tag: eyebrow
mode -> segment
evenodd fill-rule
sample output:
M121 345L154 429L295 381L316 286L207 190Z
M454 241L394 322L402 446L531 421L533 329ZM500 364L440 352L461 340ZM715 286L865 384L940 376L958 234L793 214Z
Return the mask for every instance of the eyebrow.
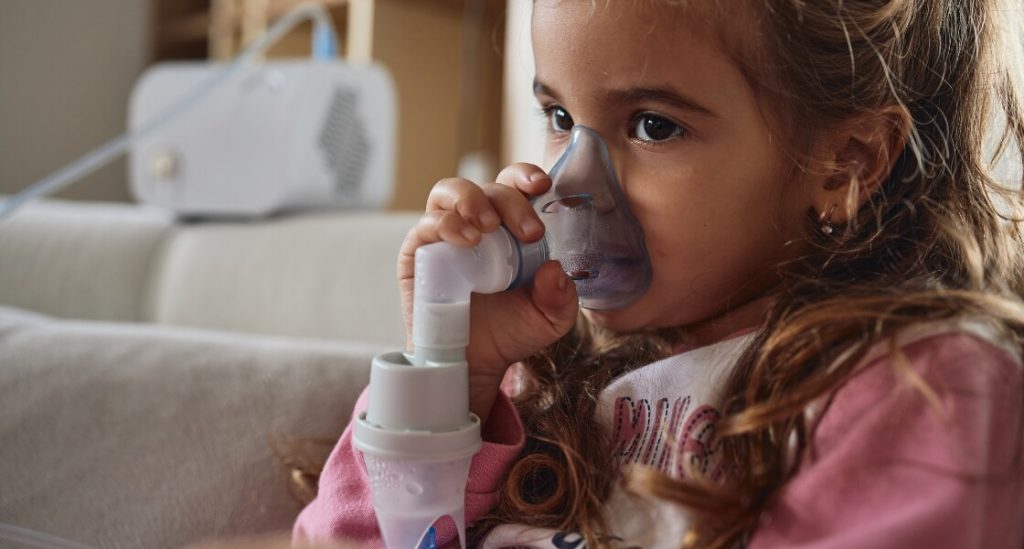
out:
M619 90L610 90L604 95L609 102L618 104L642 102L647 101L663 103L679 109L691 111L708 116L718 118L717 114L708 108L670 88L656 87L639 87ZM535 95L543 94L558 100L559 96L550 87L535 79L533 85Z

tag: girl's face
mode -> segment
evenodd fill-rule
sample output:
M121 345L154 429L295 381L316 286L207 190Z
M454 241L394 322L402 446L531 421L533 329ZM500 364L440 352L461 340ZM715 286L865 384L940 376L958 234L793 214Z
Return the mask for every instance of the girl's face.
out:
M719 42L698 20L686 21L679 11L642 2L571 0L537 0L534 5L532 32L536 66L535 95L547 115L548 133L546 163L550 167L564 149L573 123L593 127L606 141L630 207L644 229L654 277L647 294L623 310L586 312L593 322L616 331L687 325L697 340L713 341L757 322L776 281L773 266L799 252L803 225L812 202L805 185L789 184L785 175L791 168L778 137L771 131L750 84Z

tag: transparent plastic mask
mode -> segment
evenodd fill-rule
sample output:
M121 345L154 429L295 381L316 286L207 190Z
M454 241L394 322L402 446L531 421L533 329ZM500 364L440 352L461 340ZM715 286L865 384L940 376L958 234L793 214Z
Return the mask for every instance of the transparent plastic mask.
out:
M550 191L533 199L533 204L546 228L546 241L550 258L558 260L567 274L574 280L582 306L589 309L606 310L622 308L642 296L650 284L652 269L645 246L643 230L630 211L611 162L607 146L597 132L584 126L577 125L572 128L569 145L550 172L553 183Z

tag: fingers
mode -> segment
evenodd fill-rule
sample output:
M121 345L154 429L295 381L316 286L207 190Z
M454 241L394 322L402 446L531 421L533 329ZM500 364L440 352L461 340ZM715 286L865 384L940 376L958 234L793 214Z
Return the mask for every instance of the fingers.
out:
M543 234L543 225L524 193L535 192L550 187L550 179L539 167L529 164L515 164L505 169L498 179L508 182L478 185L468 180L459 178L448 178L437 183L428 196L427 211L416 230L421 244L442 240L465 246L475 245L479 241L480 233L493 231L503 224L519 239L528 242L537 241Z
M549 261L541 266L535 275L531 295L534 305L538 311L548 323L556 339L567 333L572 327L576 320L579 308L578 297L574 283L566 275L557 261Z
M461 246L472 246L478 243L482 235L481 231L471 222L454 211L436 210L425 214L421 217L414 229L421 243L429 243L443 240Z
M579 307L575 286L562 271L557 261L550 261L539 267L531 286L494 294L474 294L471 303L471 323L470 346L466 351L473 373L499 375L511 364L521 360L552 344L571 330L577 318Z
M550 177L538 166L527 163L515 163L503 169L496 178L497 183L512 187L529 196L535 196L548 191L552 182Z
M458 246L471 247L479 243L482 233L474 225L454 211L436 210L425 213L420 219L415 226L407 232L400 249L397 274L400 281L413 278L414 272L414 263L415 253L418 248L425 245L441 241L446 241Z
M543 225L533 207L524 195L513 187L495 183L483 185L481 189L497 212L503 223L517 239L527 242L533 242L541 238L544 232Z
M462 178L448 178L438 182L431 191L427 202L426 211L446 210L456 212L464 219L471 223L480 231L489 232L497 229L501 221L497 211L491 204L481 187L470 181Z
M428 209L415 228L419 245L443 240L459 246L472 246L478 243L483 232L493 231L501 224L505 225L517 239L527 242L534 242L543 236L544 228L532 206L523 194L514 188L495 183L479 186L472 184L472 190L467 189L453 190L463 182L448 182L438 193L432 193ZM482 221L488 210L499 222Z
M533 164L525 163L515 163L504 168L496 177L497 189L506 188L514 189L526 197L537 196L546 192L550 189L552 182L550 176L539 167ZM543 226L532 205L526 210L507 211L503 217L507 226L519 240L530 242L538 240L543 234ZM491 186L485 186L485 192L492 197L503 192L491 188Z
M478 244L484 233L493 231L504 224L516 238L525 242L535 242L543 236L544 227L527 198L547 191L551 184L550 177L537 165L519 163L505 167L497 178L498 182L479 185L463 178L449 178L439 181L432 189L427 201L426 212L419 221L407 234L399 254L398 279L404 282L413 278L415 251L421 246L444 240L460 247L470 247Z

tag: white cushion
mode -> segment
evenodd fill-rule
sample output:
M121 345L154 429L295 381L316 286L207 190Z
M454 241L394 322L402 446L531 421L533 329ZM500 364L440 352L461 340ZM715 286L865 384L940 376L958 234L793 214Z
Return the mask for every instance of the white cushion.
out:
M40 201L21 210L13 217L0 223L0 303L63 318L151 322L162 324L274 335L383 343L401 349L406 344L395 271L398 250L405 234L420 216L414 213L348 212L307 213L261 220L229 222L186 222L175 220L163 212L134 205Z
M177 547L202 538L258 533L289 528L300 507L287 494L288 473L271 452L270 436L338 439L356 398L368 381L369 360L381 348L228 335L147 325L62 321L0 307L0 515L2 521L99 547Z
M124 321L141 321L147 296L151 265L159 253L163 239L173 230L173 220L160 211L120 204L48 202L35 203L20 210L10 218L0 221L0 303L61 317Z
M396 272L397 253L406 232L418 220L418 214L348 212L279 218L255 223L200 223L179 225L177 232L168 240L152 290L150 320L157 323L268 334L377 342L404 349L405 337Z

